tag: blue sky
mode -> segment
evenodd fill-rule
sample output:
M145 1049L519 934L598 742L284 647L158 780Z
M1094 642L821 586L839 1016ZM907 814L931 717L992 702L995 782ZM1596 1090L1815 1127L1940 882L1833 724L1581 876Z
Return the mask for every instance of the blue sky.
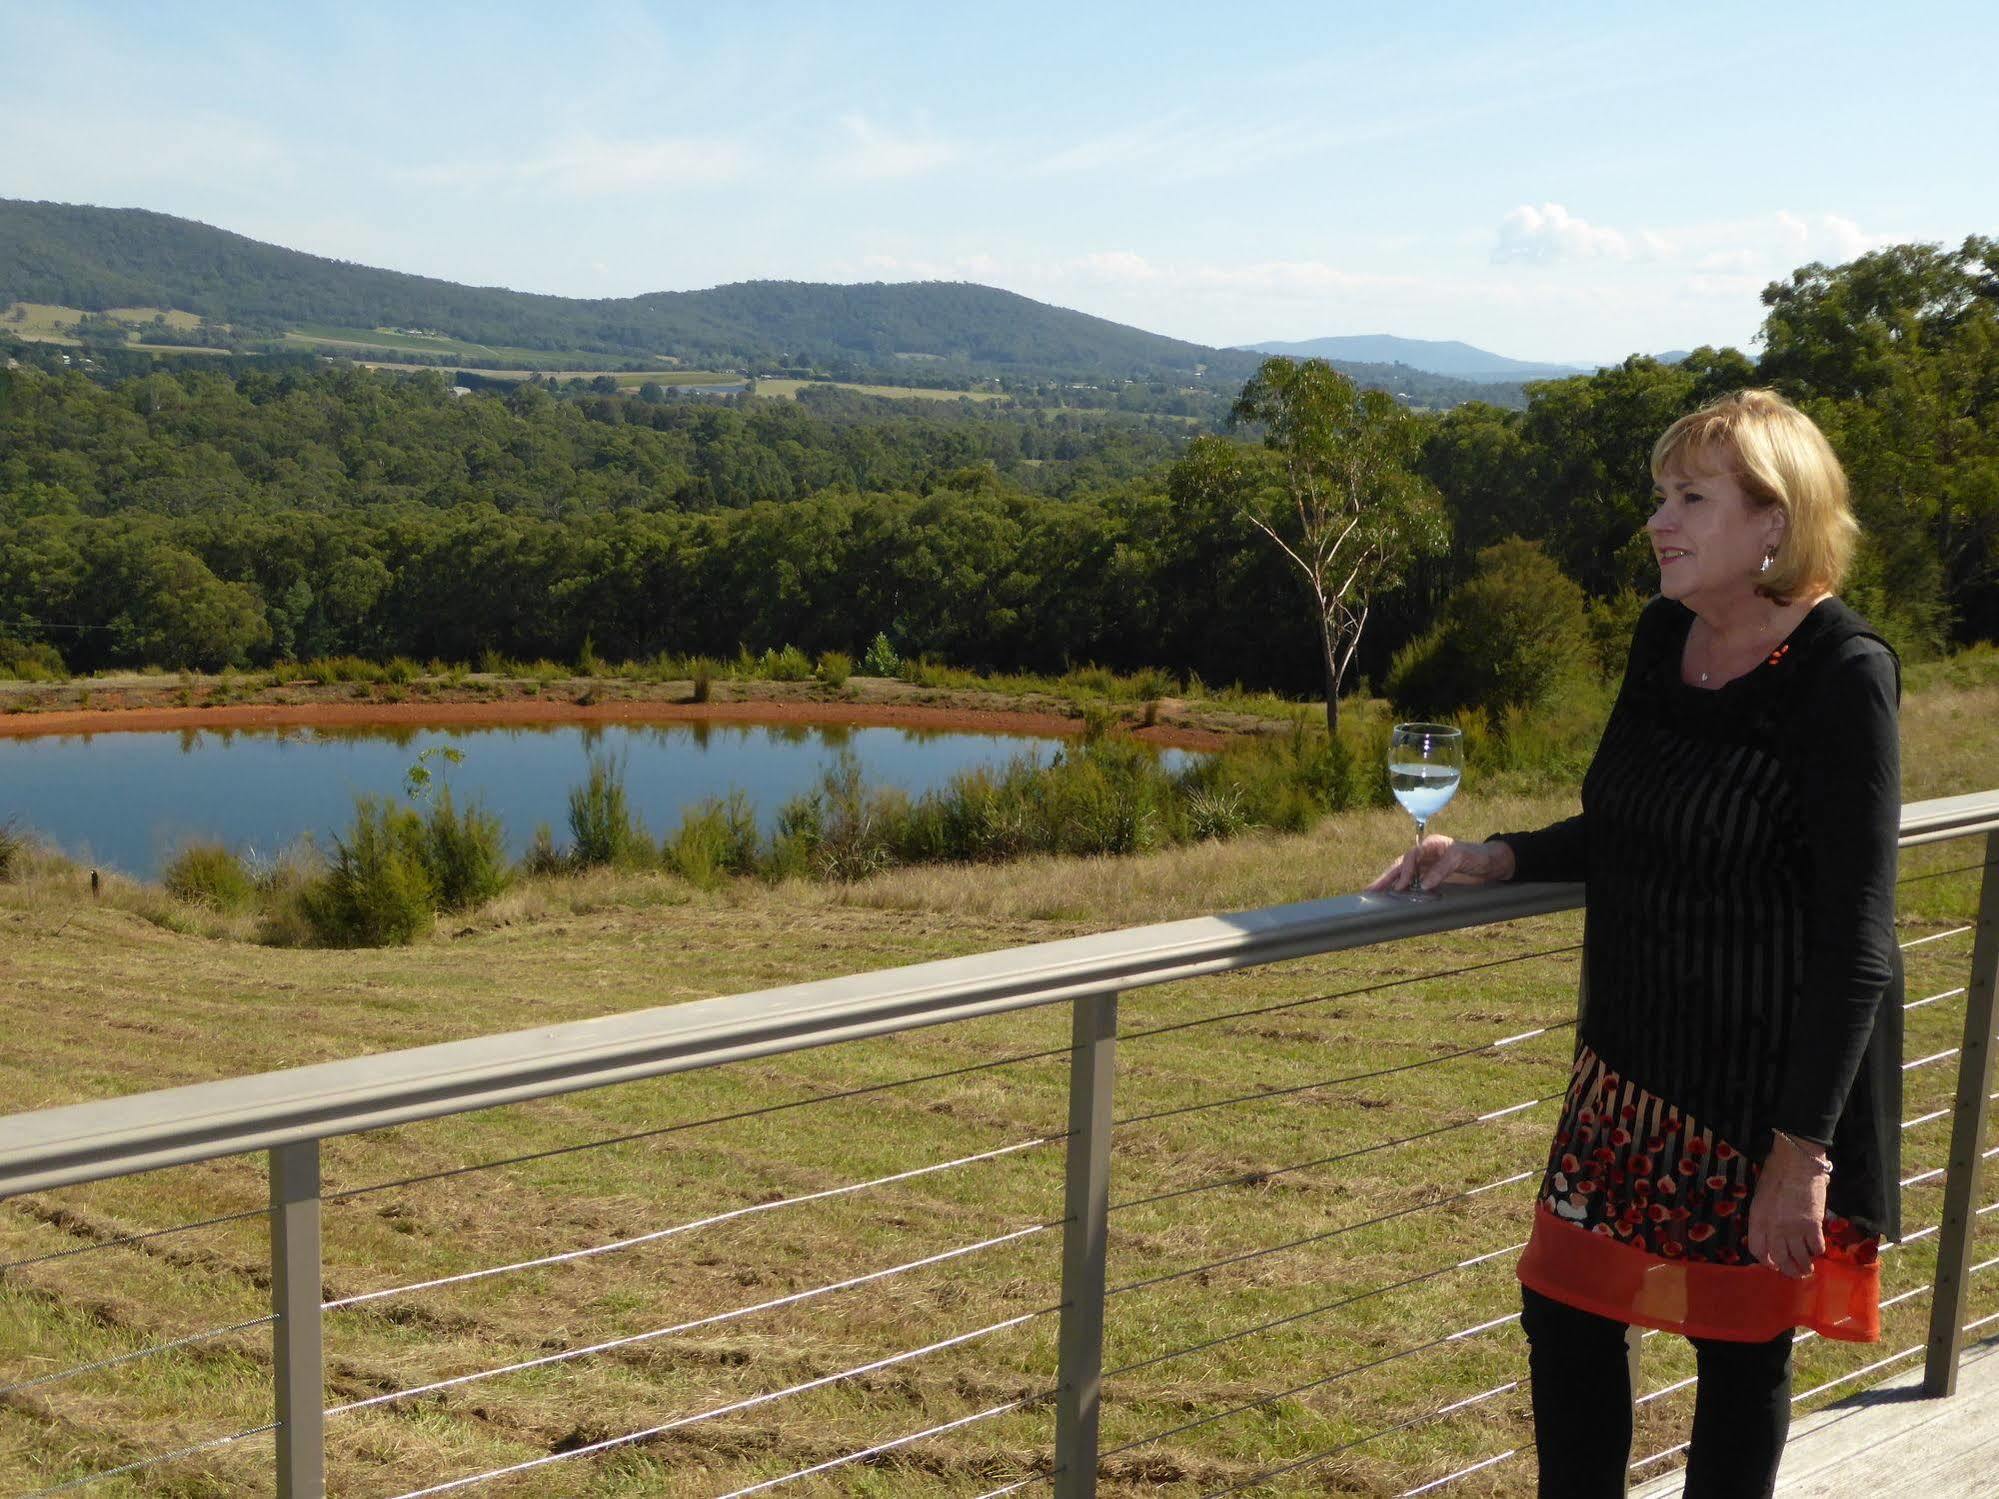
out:
M74 4L0 0L6 107L0 111L0 195L161 209L303 250L464 281L588 297L693 288L744 279L977 281L1208 344L1374 332L1466 340L1516 357L1586 361L1755 336L1761 286L1809 260L1841 261L1878 244L1999 233L1998 90L1999 8L1974 4L1538 5L1178 4L575 4Z

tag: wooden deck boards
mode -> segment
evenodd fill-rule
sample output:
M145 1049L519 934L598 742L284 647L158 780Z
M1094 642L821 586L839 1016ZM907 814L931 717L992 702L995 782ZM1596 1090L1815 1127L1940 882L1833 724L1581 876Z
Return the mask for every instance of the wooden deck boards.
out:
M1961 1363L1957 1394L1944 1401L1921 1397L1921 1365L1794 1421L1776 1491L1780 1499L1840 1499L1870 1495L1911 1495L1926 1499L1995 1499L1999 1494L1999 1338L1968 1346ZM1674 1472L1631 1489L1632 1499L1673 1499L1681 1493L1681 1475Z

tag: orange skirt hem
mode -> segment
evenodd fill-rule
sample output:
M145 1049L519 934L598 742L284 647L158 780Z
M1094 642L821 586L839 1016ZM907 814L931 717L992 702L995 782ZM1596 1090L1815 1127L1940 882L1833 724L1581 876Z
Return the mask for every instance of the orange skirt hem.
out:
M1662 1258L1606 1234L1567 1223L1538 1204L1530 1240L1516 1265L1519 1282L1553 1300L1618 1321L1701 1338L1761 1343L1799 1326L1839 1341L1876 1342L1880 1337L1879 1268L1870 1242L1852 1251L1834 1250L1816 1259L1811 1274L1795 1280L1763 1265L1735 1266Z

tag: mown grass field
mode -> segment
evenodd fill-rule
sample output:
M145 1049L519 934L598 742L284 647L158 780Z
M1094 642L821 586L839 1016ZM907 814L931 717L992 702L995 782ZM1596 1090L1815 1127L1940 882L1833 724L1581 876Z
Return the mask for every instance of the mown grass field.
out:
M1011 399L1000 392L975 390L969 391L960 390L789 379L759 378L756 383L757 394L795 399L800 389L816 385L830 385L868 395L893 399L946 400L969 399L980 402Z
M383 1496L552 1454L783 1389L1022 1315L1031 1320L937 1353L487 1485L505 1495L719 1495L1044 1390L1053 1382L1062 1148L1027 1143L1065 1128L1067 1010L1051 1009L735 1066L328 1143L328 1192L649 1131L628 1142L328 1201L326 1293L342 1297L585 1247L1014 1145L1013 1153L846 1195L765 1211L587 1259L372 1302L327 1313L328 1402L340 1404L726 1313L1018 1230L1042 1231L872 1284L331 1418L332 1492ZM1121 1005L1111 1285L1178 1275L1113 1297L1106 1340L1110 1377L1104 1429L1109 1494L1203 1495L1517 1378L1523 1344L1513 1324L1391 1358L1515 1310L1509 1258L1444 1268L1523 1239L1531 1181L1422 1208L1540 1164L1552 1103L1474 1125L1475 1116L1559 1091L1571 1032L1450 1058L1572 1015L1580 918L1569 914L1133 993ZM275 951L238 940L227 924L122 886L93 904L77 875L0 885L0 1087L12 1108L31 1108L1357 888L1405 844L1407 819L1375 811L1331 820L1311 835L1203 845L1147 858L908 870L850 886L744 884L706 895L663 876L588 876L524 886L416 948L355 953ZM263 1314L264 1225L253 1218L0 1272L0 1386ZM260 1329L0 1398L0 1492L24 1491L268 1421L268 1330ZM263 1204L261 1162L235 1159L0 1204L0 1264ZM1053 1411L1039 1404L788 1486L788 1493L971 1496L1046 1471ZM1517 1389L1257 1486L1258 1494L1397 1494L1524 1441L1525 1395ZM1999 785L1999 687L1918 693L1904 707L1907 797ZM1903 940L1949 930L1973 904L1979 849L1943 844L1904 858ZM210 1496L269 1492L268 1436L89 1491ZM1892 1308L1880 1348L1802 1346L1800 1390L1922 1340L1927 1301ZM1562 815L1568 798L1466 798L1444 812L1439 829L1477 836ZM1968 935L1909 949L1911 1000L1964 983ZM1946 999L1909 1014L1911 1058L1955 1045L1962 1010ZM1643 1407L1639 1454L1680 1441L1690 1405L1686 1391ZM1442 1491L1484 1496L1532 1493L1532 1464L1516 1458ZM1910 1072L1905 1117L1947 1103L1954 1074L1945 1064ZM1887 1295L1925 1283L1933 1249L1927 1240L1887 1256ZM1942 1161L1947 1120L1907 1131L1905 1175ZM1692 1372L1684 1344L1647 1343L1648 1389ZM1942 1194L1934 1184L1907 1193L1909 1230L1935 1222ZM1973 1316L1999 1310L1999 1277L1974 1281ZM1462 1122L1436 1137L1358 1154L1365 1147ZM1436 1272L1394 1296L1364 1292Z
M81 342L67 331L85 314L80 310L53 304L15 302L0 311L0 329L24 340L73 346Z

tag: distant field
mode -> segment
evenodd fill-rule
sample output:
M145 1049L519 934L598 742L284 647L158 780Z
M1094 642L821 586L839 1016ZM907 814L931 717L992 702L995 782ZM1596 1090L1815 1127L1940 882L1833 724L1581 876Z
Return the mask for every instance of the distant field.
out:
M104 315L134 324L148 324L157 316L162 318L167 326L179 330L186 330L198 327L202 321L200 315L182 310L156 307L125 307L108 309Z
M491 346L449 337L398 333L385 330L307 323L285 333L285 342L300 346L328 346L392 352L424 353L462 359L509 360L517 363L523 373L547 370L550 365L598 361L605 357L601 352L578 350L550 350L508 346Z
M869 395L897 399L952 400L967 398L977 401L989 401L1005 399L1002 393L989 391L967 391L947 389L859 384L844 382L789 379L758 379L757 394L795 399L800 389L812 385L831 385Z
M0 313L0 331L28 341L77 346L80 341L65 330L87 315L85 310L61 305L16 302ZM106 310L106 315L131 325L135 331L159 316L173 329L188 330L197 327L202 320L198 315L181 310L150 307L125 307ZM212 347L144 344L146 352L218 355L229 351ZM13 321L16 310L24 312L23 321Z
M474 373L496 379L525 379L536 374L561 379L593 379L608 375L622 387L635 389L650 381L662 385L704 385L741 383L745 377L736 373L687 369L640 371L620 370L516 369L477 369ZM369 368L409 372L438 369L440 366L383 360L360 360Z
M49 304L15 302L0 314L0 330L25 340L74 345L79 341L61 330L76 323L84 314L81 310ZM14 320L16 312L24 313L23 321Z

